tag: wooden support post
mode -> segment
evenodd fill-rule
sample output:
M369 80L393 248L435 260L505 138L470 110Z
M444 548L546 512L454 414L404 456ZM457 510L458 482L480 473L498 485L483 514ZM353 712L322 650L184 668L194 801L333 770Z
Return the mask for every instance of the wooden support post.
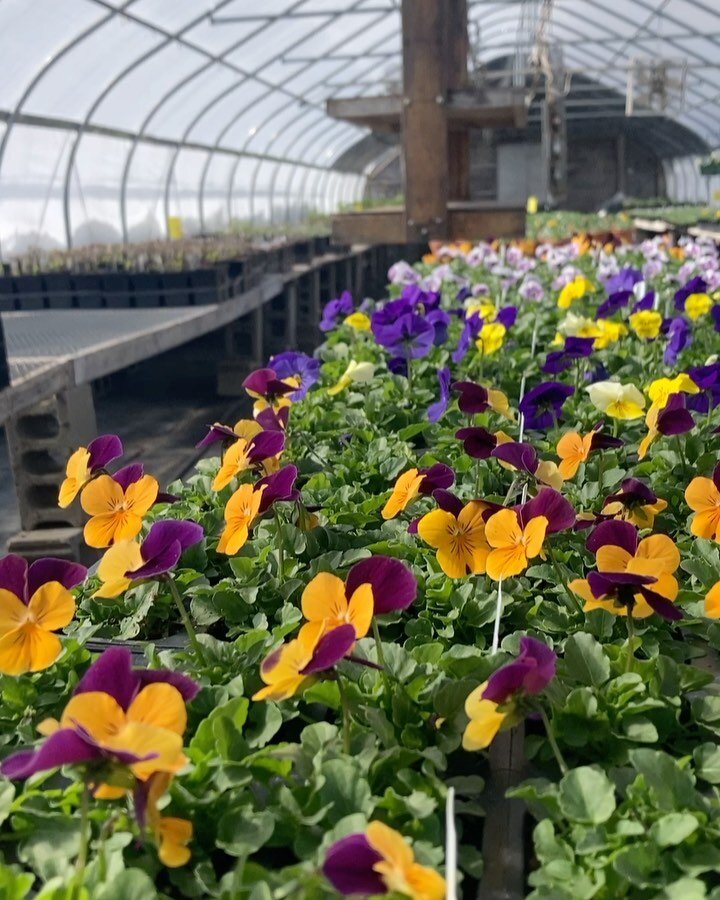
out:
M290 350L295 349L297 345L298 330L297 326L298 314L298 295L296 282L288 283L285 289L286 305L285 334L285 338L286 348Z
M468 17L468 9L467 0L446 0L446 38L445 56L448 68L447 88L450 92L466 90L469 85L467 65L469 53L469 41L467 25ZM451 128L448 132L449 200L454 201L470 199L470 130L466 128Z
M403 143L405 149L404 186L406 201L406 228L408 241L423 242L433 238L442 238L447 230L447 205L449 197L448 140L447 120L444 108L447 96L448 69L445 51L444 0L402 0L403 56L404 88L402 123Z

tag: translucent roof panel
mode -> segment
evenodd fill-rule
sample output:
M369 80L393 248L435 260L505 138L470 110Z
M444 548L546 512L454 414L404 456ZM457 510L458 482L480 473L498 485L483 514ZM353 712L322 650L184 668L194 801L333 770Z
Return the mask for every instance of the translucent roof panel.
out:
M346 151L367 136L364 130L326 118L328 97L366 96L396 90L401 72L400 0L187 0L1 0L0 15L0 249L4 255L32 239L50 247L96 239L130 240L167 233L167 215L181 215L186 231L225 227L230 218L282 221L313 209L334 209L363 190L363 174ZM545 9L551 9L544 31L573 84L577 76L591 90L602 87L616 115L621 115L630 72L641 61L667 64L673 96L663 115L679 124L678 135L692 135L696 145L720 145L720 3L715 0L555 0L549 7L539 0L468 0L474 61L488 69L502 65L517 78L528 67ZM686 178L686 161L667 168L679 190ZM677 157L688 153L678 138ZM676 145L669 140L667 157Z

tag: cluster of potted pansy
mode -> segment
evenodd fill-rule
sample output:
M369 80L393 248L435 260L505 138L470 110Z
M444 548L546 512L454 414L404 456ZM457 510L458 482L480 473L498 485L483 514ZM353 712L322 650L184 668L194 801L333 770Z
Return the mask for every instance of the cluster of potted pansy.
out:
M525 834L509 832L501 792L484 787L522 769L513 791L537 818L525 892L533 897L714 897L720 820L720 699L713 684L720 630L720 256L710 242L655 239L636 245L580 239L560 245L532 243L437 246L415 266L400 261L390 269L387 296L373 301L344 293L324 305L315 355L288 349L246 377L247 415L235 424L213 423L197 445L203 457L193 475L164 492L138 462L119 466L124 451L118 436L103 435L70 455L59 505L80 504L87 517L83 533L98 562L89 568L64 560L0 559L0 773L0 880L16 896L60 890L73 897L407 897L418 900L475 896L483 876L495 885L516 877L485 849L502 838L521 850Z

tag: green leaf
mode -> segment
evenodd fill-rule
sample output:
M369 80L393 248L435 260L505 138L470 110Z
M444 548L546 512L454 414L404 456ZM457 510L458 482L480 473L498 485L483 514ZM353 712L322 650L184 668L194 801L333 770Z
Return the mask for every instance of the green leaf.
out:
M12 803L15 796L15 788L13 784L9 782L0 783L0 823L4 822L10 813L12 807Z
M114 876L112 880L98 889L95 895L96 900L155 900L158 895L153 881L147 874L139 869L127 869Z
M660 847L674 846L681 843L699 827L699 823L696 817L689 813L679 812L673 812L665 815L655 822L650 829L650 835Z
M259 812L248 807L244 809L234 809L222 816L218 825L217 844L233 857L244 857L256 852L270 839L275 827L275 819L272 813L268 811Z
M616 806L615 794L613 785L604 773L597 768L586 766L572 770L566 774L560 782L559 797L560 809L570 820L593 824L600 824L608 820L615 810Z
M28 894L34 882L34 876L30 873L22 873L19 867L0 864L0 897L4 900L23 900Z
M594 686L599 686L605 683L610 677L610 662L604 652L602 647L592 635L584 632L579 632L567 639L565 646L565 665L570 676L583 684Z
M682 878L666 886L660 893L656 895L655 900L704 900L707 896L706 888L704 883L698 879L692 878Z
M639 888L649 888L658 885L657 875L661 862L658 850L654 845L647 843L639 843L621 850L613 861L613 867L620 876Z
M648 786L652 789L659 807L664 810L673 811L677 809L694 808L699 804L691 775L686 771L681 769L675 760L665 752L648 749L631 750L629 754L631 763L643 776Z
M344 817L353 813L359 812L369 816L374 806L371 789L362 774L359 763L354 759L343 759L329 760L323 767L322 772L325 778L325 782L320 790L320 799L323 804L332 804L332 808L329 814L329 820L334 824Z
M707 742L694 749L693 756L697 775L705 781L712 784L716 784L720 783L720 746Z

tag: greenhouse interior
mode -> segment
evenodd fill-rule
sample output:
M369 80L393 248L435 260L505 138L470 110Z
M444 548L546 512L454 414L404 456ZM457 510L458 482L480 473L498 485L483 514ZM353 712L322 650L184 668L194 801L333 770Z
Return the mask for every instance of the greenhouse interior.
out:
M708 0L263 0L0 0L0 560L0 900L361 900L720 900L720 1Z

